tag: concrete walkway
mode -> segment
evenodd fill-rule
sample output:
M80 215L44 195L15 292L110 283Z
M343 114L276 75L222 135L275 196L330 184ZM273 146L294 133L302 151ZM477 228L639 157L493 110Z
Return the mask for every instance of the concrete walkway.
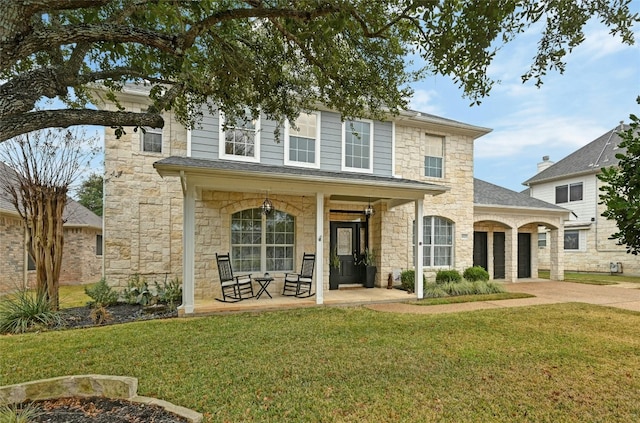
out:
M543 281L535 282L522 282L505 284L507 291L515 293L526 293L536 296L531 298L504 300L428 306L420 306L403 303L388 303L367 305L368 308L379 311L422 314L437 314L499 308L577 302L607 306L636 311L640 311L640 284L628 283L602 286L567 282Z

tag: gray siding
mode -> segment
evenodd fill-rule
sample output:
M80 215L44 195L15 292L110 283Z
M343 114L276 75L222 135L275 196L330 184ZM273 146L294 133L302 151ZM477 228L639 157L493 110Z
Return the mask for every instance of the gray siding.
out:
M342 163L342 122L338 113L322 111L321 116L320 164L322 170L341 172ZM212 160L218 160L219 140L219 117L217 113L211 116L205 108L203 112L203 118L199 127L192 130L191 137L191 157ZM373 156L374 174L384 176L392 176L392 123L375 121L374 126L374 147ZM284 130L282 130L279 142L275 142L274 131L276 122L261 117L260 145L260 163L280 166L284 165Z

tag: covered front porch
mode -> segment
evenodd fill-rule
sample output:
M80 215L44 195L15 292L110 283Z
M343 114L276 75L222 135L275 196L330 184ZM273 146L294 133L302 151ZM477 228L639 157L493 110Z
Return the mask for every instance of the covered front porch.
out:
M421 245L423 237L423 210L426 198L447 191L442 186L398 178L263 165L176 157L169 157L153 164L162 177L180 177L183 194L183 302L180 313L187 314L299 306L407 299L406 291L386 290L388 274L407 263L393 263L387 250L394 247L385 244L381 234L387 213L400 206L413 204L410 220L418 222L413 243ZM374 252L377 265L376 289L340 290L331 279L331 249L336 241L332 234L332 222L351 224L358 235L351 245L355 261L365 248ZM273 297L253 298L232 304L219 302L220 286L215 254L231 253L235 274L249 273L256 277L268 272L275 278L269 290ZM286 272L297 272L304 252L315 253L314 296L307 298L281 297L281 282ZM261 217L260 209L267 199L273 207L273 212ZM422 269L422 254L414 258L413 267ZM416 276L416 293L422 293L422 278ZM373 208L375 213L365 214L365 208Z

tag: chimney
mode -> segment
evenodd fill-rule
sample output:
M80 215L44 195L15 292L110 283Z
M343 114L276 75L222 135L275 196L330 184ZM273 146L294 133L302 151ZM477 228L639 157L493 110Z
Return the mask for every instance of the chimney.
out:
M543 171L548 168L554 164L554 162L550 161L550 159L548 155L544 156L543 155L542 162L538 163L537 166L538 173L542 172Z

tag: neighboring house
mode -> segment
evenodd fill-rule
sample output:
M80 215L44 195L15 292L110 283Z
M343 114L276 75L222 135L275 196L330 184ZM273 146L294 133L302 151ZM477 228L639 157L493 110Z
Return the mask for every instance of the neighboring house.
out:
M105 272L108 283L123 288L134 273L151 280L178 277L184 281L184 313L193 313L196 299L203 302L221 296L215 254L230 252L235 273L269 273L276 277L276 289L280 289L284 272L298 270L304 252L316 253L315 280L316 302L323 303L324 291L363 283L356 263L368 248L374 252L378 268L376 286L386 286L388 275L401 269L422 268L431 279L439 269L466 269L474 264L474 231L508 233L503 246L504 274L494 273L509 282L518 279L518 232L536 233L538 223L561 228L566 210L523 205L495 204L474 205L473 141L491 130L413 111L404 111L384 122L362 119L342 121L340 114L326 109L299 116L295 131L286 124L281 141L274 140L275 123L260 115L248 122L231 122L224 126L224 115L204 111L200 127L188 130L178 123L171 112L165 113L165 126L162 130L130 131L117 140L112 129L105 129ZM129 86L118 100L130 111L141 111L147 108L146 93ZM537 277L536 249L526 248L529 259L521 262L523 277ZM562 279L561 249L552 273ZM476 218L477 207L483 214L481 219ZM104 109L115 108L105 100ZM339 259L339 268L329 265ZM264 207L274 210L263 214ZM526 217L513 218L518 212ZM413 254L418 244L420 254Z
M617 229L614 221L608 220L601 215L606 208L599 201L600 188L603 184L597 177L603 167L617 166L616 154L625 152L618 147L621 140L617 133L629 126L618 126L556 163L551 162L546 155L538 166L538 173L523 183L529 187L527 191L530 196L572 210L571 220L565 224L563 244L565 269L570 271L621 272L628 274L640 275L640 257L626 253L625 247L618 245L610 237ZM548 268L549 260L548 233L543 227L538 236L539 260L541 268Z
M64 240L63 259L60 280L60 285L67 285L98 282L102 275L102 219L80 204L69 197L63 216L65 220L64 229ZM4 191L0 187L0 293L8 292L23 287L33 287L35 283L35 264L28 254L25 242L27 234L24 223L17 212ZM5 174L13 171L6 165L0 162L0 173ZM6 179L0 174L0 180Z

